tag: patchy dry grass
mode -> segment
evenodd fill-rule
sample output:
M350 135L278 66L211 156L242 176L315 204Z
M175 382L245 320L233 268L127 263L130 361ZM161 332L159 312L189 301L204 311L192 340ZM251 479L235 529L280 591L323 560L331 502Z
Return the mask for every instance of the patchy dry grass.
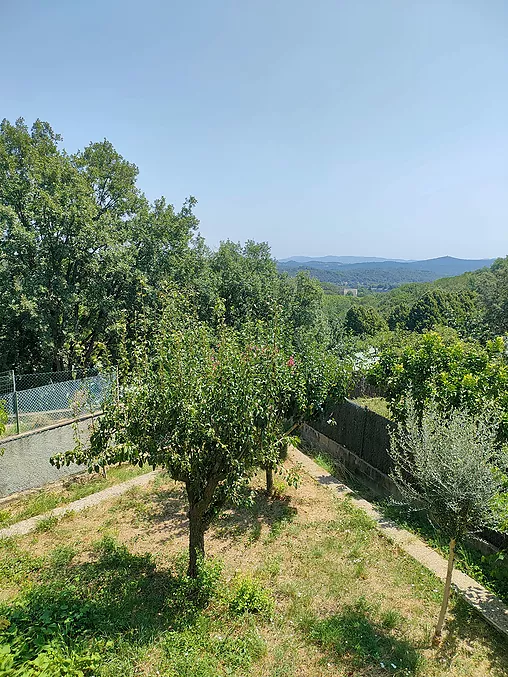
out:
M441 649L432 649L430 641L443 586L435 577L384 539L363 512L304 475L299 489L286 489L278 499L268 500L261 489L261 479L253 481L254 499L251 507L227 511L207 534L208 562L197 585L185 578L181 555L187 543L186 506L182 487L160 474L150 486L131 490L127 494L81 513L65 517L39 533L0 542L0 594L5 601L0 611L0 637L13 648L21 635L27 639L13 660L28 666L37 654L45 660L48 645L61 654L71 663L70 673L48 672L43 674L118 676L215 677L221 675L273 677L369 677L390 675L453 676L508 675L508 646L458 599L452 601L446 638ZM16 673L2 672L2 655L0 651L0 676Z
M14 523L46 512L52 509L69 503L102 490L109 487L150 471L150 467L146 466L142 468L125 465L109 469L107 477L97 474L83 474L68 478L60 485L51 489L45 489L25 494L11 500L5 499L0 502L0 528L8 526Z

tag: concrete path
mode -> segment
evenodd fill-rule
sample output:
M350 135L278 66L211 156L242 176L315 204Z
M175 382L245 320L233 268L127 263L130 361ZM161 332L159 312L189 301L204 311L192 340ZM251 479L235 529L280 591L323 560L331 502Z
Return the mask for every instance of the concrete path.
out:
M355 506L365 511L374 521L377 527L386 537L444 581L446 576L447 566L447 560L428 546L416 536L405 530L400 528L393 522L383 516L367 500L354 498L352 490L321 467L310 458L294 447L290 447L289 456L293 462L302 466L305 472L321 484L330 488L340 497L351 495L351 500ZM470 605L474 607L485 620L494 627L508 639L508 607L492 593L462 572L454 570L452 581L455 589Z
M90 507L95 506L106 500L122 495L130 489L139 486L143 486L151 482L160 471L156 470L136 477L119 484L110 487L45 513L16 523L6 528L0 529L0 538L24 535L29 533L35 530L39 522L46 519L51 516L60 517L70 512L78 512Z

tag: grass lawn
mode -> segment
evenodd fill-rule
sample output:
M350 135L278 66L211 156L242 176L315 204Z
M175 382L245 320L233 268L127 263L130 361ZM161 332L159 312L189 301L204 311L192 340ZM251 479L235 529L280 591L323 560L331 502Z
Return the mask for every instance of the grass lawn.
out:
M406 506L395 503L389 498L383 497L371 487L361 483L352 473L347 471L341 463L324 451L314 449L309 446L305 446L305 453L313 458L315 462L334 476L342 479L346 484L372 503L385 516L396 523L402 528L415 534L436 550L446 559L448 555L448 540L430 522L421 512L409 512ZM467 541L458 545L456 551L455 568L467 574L508 604L508 553L506 549L488 554L483 552Z
M4 503L0 501L0 528L8 526L14 523L46 512L60 506L67 504L111 486L120 483L151 470L148 466L141 468L128 465L123 465L109 469L106 478L98 474L86 474L67 478L63 484L53 489L45 489L23 495Z
M381 397L363 397L352 400L357 404L373 411L376 413L389 419L391 419L387 401Z
M413 675L492 676L508 674L508 645L458 598L452 600L443 646L432 649L430 639L439 608L442 584L430 573L383 538L363 512L304 475L298 490L278 486L279 498L266 500L260 478L253 480L254 500L250 507L227 512L207 534L208 561L196 583L184 576L187 531L186 508L182 487L160 474L150 486L139 488L81 513L43 523L37 533L0 542L0 677L11 675L62 675L198 677L226 676L295 677Z

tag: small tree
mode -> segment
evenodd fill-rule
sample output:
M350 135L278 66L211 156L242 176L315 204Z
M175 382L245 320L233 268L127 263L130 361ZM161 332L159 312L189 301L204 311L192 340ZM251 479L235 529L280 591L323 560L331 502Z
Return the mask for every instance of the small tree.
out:
M215 333L207 326L200 324L175 329L170 317L165 317L160 332L147 344L140 345L134 368L123 385L118 402L113 397L104 405L104 415L99 419L88 448L78 446L74 451L55 457L52 461L58 465L71 462L86 463L90 470L97 471L112 463L126 461L136 464L163 467L176 480L185 484L189 505L189 576L196 577L199 557L204 555L204 535L212 520L222 509L227 501L240 499L241 490L256 467L278 461L276 444L260 444L266 412L279 407L279 388L266 388L265 364L268 359L277 373L276 382L293 379L290 366L285 359L280 359L277 345L271 358L269 345L245 345L244 337L234 330L223 326Z
M394 464L392 476L405 502L414 508L425 512L431 522L449 541L448 566L441 609L434 636L434 642L439 643L449 600L456 546L465 536L495 522L494 502L501 487L501 474L495 470L495 464L500 458L496 443L497 427L493 422L493 418L481 413L474 416L462 409L456 409L446 413L439 411L434 403L424 410L420 418L411 399L406 408L406 419L404 423L399 423L391 438L391 454Z

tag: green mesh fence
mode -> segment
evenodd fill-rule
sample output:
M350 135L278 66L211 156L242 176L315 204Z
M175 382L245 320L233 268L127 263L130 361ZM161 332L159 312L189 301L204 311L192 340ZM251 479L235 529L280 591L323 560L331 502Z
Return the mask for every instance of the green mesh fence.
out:
M84 370L23 374L8 372L0 373L0 399L9 416L5 435L15 434L41 428L56 422L73 418L100 410L102 403L116 384L116 369L100 373L96 370Z

